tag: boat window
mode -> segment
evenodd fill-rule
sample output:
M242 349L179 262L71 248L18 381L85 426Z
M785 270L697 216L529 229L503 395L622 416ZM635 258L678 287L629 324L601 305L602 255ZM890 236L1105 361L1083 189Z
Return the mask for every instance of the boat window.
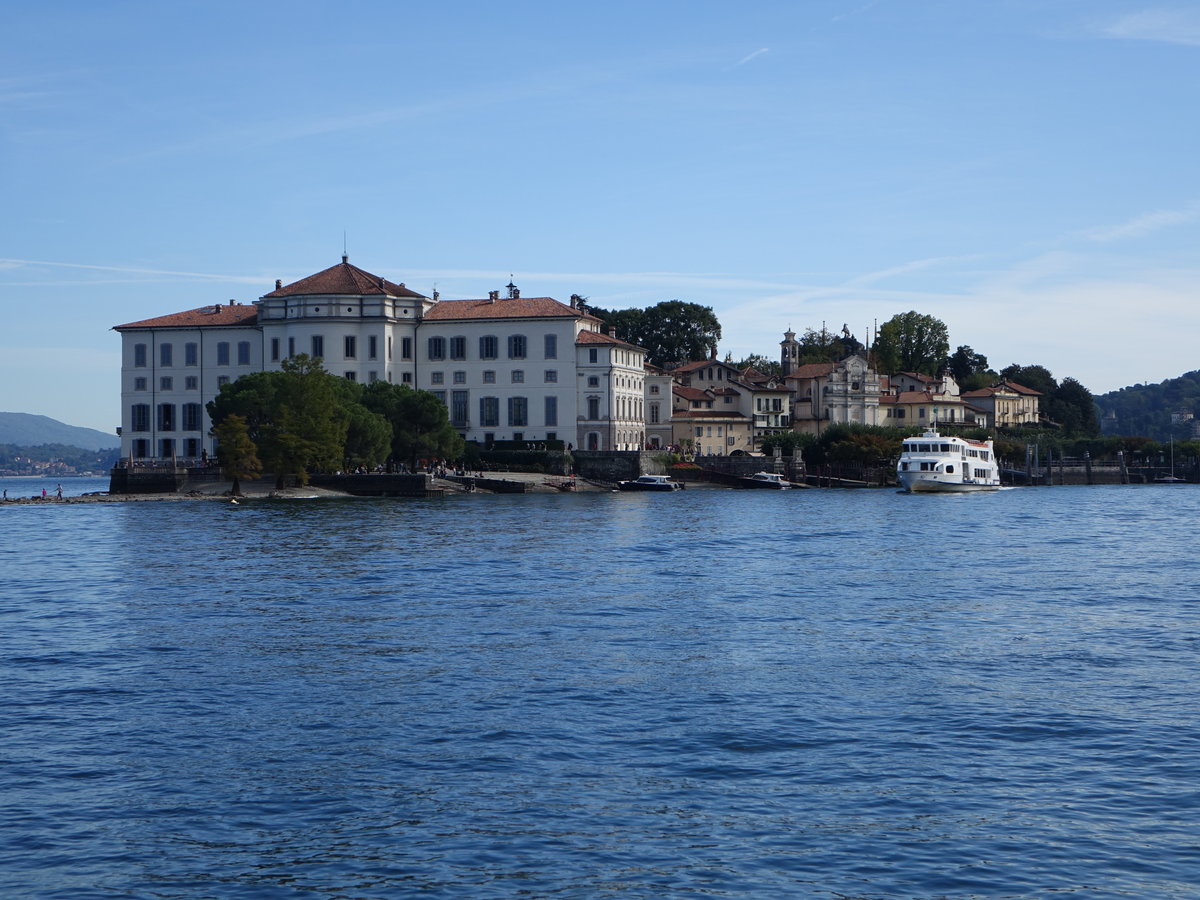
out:
M901 465L901 470L903 471L907 471L909 467L909 463L907 462L902 462Z
M951 446L948 444L943 444L939 446L941 447L941 452L946 453L951 452Z
M954 470L954 466L951 464L947 464L944 471L948 474L953 474Z

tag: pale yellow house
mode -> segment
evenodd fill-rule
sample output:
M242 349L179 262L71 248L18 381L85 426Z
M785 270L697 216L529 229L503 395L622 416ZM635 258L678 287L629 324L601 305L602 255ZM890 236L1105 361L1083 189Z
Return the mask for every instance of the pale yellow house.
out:
M671 415L672 444L681 447L691 447L697 456L728 455L736 451L750 452L753 448L754 420L752 416L740 411L735 403L726 403L729 388L703 389L675 384L672 391L674 404Z
M1040 392L1013 382L1003 381L990 387L963 393L962 398L972 406L984 411L987 420L985 424L989 427L1003 428L1038 424L1040 415L1039 404Z

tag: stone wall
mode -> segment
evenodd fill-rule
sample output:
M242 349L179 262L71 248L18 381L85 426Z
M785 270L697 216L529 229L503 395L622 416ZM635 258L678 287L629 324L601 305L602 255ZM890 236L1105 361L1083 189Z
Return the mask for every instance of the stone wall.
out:
M423 474L361 474L321 475L313 474L308 481L312 486L346 493L357 496L389 496L420 497L440 494L441 491L432 487L430 478Z
M585 479L609 483L635 479L642 474L665 474L665 468L653 458L662 451L647 452L631 451L591 451L573 450L576 474Z

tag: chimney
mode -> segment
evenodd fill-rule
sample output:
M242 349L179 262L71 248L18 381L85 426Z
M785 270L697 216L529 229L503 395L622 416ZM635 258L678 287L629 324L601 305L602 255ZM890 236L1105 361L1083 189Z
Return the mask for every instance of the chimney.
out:
M488 304L493 304L497 302L499 295L499 290L489 291Z
M281 279L276 279L275 284L275 290L280 290L282 287L282 283Z

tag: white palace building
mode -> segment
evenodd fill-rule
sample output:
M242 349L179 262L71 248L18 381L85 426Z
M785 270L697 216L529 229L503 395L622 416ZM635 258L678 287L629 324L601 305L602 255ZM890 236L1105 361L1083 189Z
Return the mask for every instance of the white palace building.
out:
M193 459L216 451L206 407L223 385L251 372L280 369L284 359L303 353L319 358L328 372L359 382L382 380L433 392L446 404L452 425L468 440L486 444L494 440L562 441L587 450L637 450L646 441L644 350L601 331L601 320L549 297L523 298L514 284L477 301L430 298L352 266L344 254L341 263L286 286L277 280L275 289L252 304L230 302L115 326L122 337L122 456L132 460Z

